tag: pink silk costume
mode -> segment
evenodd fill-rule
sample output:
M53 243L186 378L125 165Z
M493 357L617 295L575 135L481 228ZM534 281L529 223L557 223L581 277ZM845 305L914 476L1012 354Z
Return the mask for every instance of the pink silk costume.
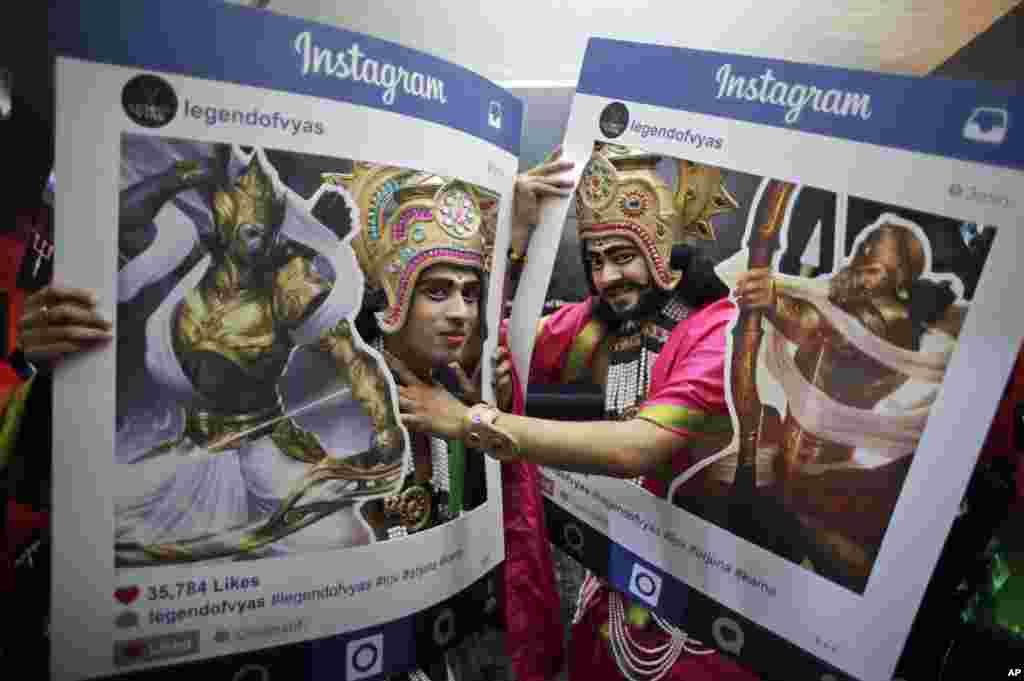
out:
M718 435L732 427L725 396L724 373L726 327L734 315L734 305L727 300L721 300L693 312L674 328L653 366L648 394L637 416L680 435L680 444L669 471L645 479L643 487L664 499L671 480L699 458L700 442L703 435ZM604 326L590 314L594 298L581 303L565 305L540 321L531 366L530 381L538 383L573 382L590 365L605 336ZM571 681L610 681L623 679L612 655L607 637L608 607L608 586L603 583L592 605L573 627L569 650L569 677ZM757 681L758 677L722 654L694 655L684 652L666 676L664 681ZM647 648L664 643L666 635L654 626L631 630L634 639Z
M502 482L505 553L503 589L503 605L506 627L505 644L517 681L550 681L561 671L564 662L563 633L551 551L544 519L538 467L534 464L518 461L502 463ZM513 414L524 414L524 403L521 382L513 367Z

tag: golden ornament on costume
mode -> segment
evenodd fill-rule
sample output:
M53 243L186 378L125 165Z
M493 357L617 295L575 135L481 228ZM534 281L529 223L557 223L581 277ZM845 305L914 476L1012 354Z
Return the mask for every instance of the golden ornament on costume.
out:
M366 238L356 237L350 242L359 262L362 266L370 288L380 288L380 283L374 281L374 274L366 269L365 264L376 259L376 250L381 245L380 234L396 211L398 206L395 195L403 180L415 175L415 171L389 166L357 161L352 174L328 173L321 176L325 182L341 186L348 190L358 207L361 232Z
M497 233L497 225L500 197L497 193L482 188L477 190L482 219L480 228L484 257L483 270L488 273L492 270L494 249Z
M577 227L580 240L620 236L631 240L643 253L657 286L665 290L674 289L683 274L669 267L673 245L689 239L715 240L715 233L710 218L737 208L738 204L725 187L721 169L684 160L677 160L679 177L677 190L673 191L655 170L661 156L619 145L596 143L592 158L584 170L576 194Z
M351 241L369 288L383 290L387 299L387 308L376 315L383 333L394 333L403 327L418 275L431 265L442 264L483 269L482 212L475 188L466 183L430 174L407 171L358 162L351 178L345 181L360 207L361 216L367 223Z
M279 228L284 216L285 198L276 188L270 176L262 166L258 157L254 155L243 174L239 176L230 190L218 190L213 195L213 217L222 238L229 244L237 237L239 227L246 224L256 224L275 230ZM187 177L192 171L187 162L179 162L176 166L182 177Z

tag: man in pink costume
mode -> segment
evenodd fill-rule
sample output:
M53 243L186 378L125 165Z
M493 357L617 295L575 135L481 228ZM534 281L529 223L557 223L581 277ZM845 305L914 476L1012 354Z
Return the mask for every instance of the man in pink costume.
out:
M501 413L483 404L468 409L441 390L410 378L399 391L404 423L412 428L476 439L496 456L577 472L633 479L653 493L664 497L673 478L697 460L723 447L731 437L724 382L725 330L735 310L723 297L724 286L699 286L686 272L698 267L673 268L672 248L687 236L712 236L711 217L737 206L723 186L719 169L680 161L678 190L673 191L654 169L661 158L620 146L598 144L575 193L579 235L593 296L581 303L564 306L540 322L531 369L531 383L588 380L604 387L606 420L589 422L550 421ZM756 678L732 661L688 637L686 633L590 576L582 587L569 655L570 679L652 681ZM553 161L529 173L525 182L565 170L565 164Z

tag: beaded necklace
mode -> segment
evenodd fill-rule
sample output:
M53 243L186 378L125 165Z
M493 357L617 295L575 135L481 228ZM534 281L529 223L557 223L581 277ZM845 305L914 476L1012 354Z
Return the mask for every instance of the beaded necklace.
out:
M689 315L691 309L676 298L671 298L648 320L641 322L630 320L623 323L610 339L609 363L605 389L605 416L614 420L624 420L634 417L639 405L647 396L652 369L665 343L677 324Z
M436 516L433 524L441 524L450 520L456 515L450 508L448 503L438 503L442 500L447 500L451 494L451 482L449 463L449 459L451 455L450 444L447 440L432 435L428 436L430 453L431 469L430 483L435 491L435 498L432 504ZM389 539L407 536L410 530L401 523L387 529ZM371 345L375 349L383 355L384 350L383 336L379 336Z
M651 319L641 322L629 319L611 336L608 372L605 387L605 414L608 419L627 420L635 417L648 394L653 366L674 328L690 314L690 308L673 297ZM630 681L659 681L667 675L684 652L699 655L713 654L714 650L705 647L683 631L652 611L652 622L668 637L664 643L646 647L634 639L626 622L626 607L623 596L613 589L607 589L609 618L608 635L612 655L622 675ZM578 597L574 623L578 622L600 594L601 581L588 571ZM631 481L643 485L643 477Z

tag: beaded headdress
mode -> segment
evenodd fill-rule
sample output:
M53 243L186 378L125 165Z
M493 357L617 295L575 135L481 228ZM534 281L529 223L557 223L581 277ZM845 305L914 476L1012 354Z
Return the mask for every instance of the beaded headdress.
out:
M590 161L584 170L575 197L579 241L617 236L624 237L633 242L643 253L655 283L662 290L673 290L683 274L670 268L672 246L688 239L715 240L715 232L711 222L712 217L735 209L739 206L723 184L721 169L684 160L677 161L679 180L674 192L655 170L661 156L619 145L597 143Z
M434 175L362 163L357 163L351 178L346 183L359 205L364 227L351 241L369 288L383 290L388 306L377 314L378 325L385 334L395 333L403 327L417 279L422 271L438 263L482 269L484 248L481 231L483 219L479 200L474 189L466 183Z

